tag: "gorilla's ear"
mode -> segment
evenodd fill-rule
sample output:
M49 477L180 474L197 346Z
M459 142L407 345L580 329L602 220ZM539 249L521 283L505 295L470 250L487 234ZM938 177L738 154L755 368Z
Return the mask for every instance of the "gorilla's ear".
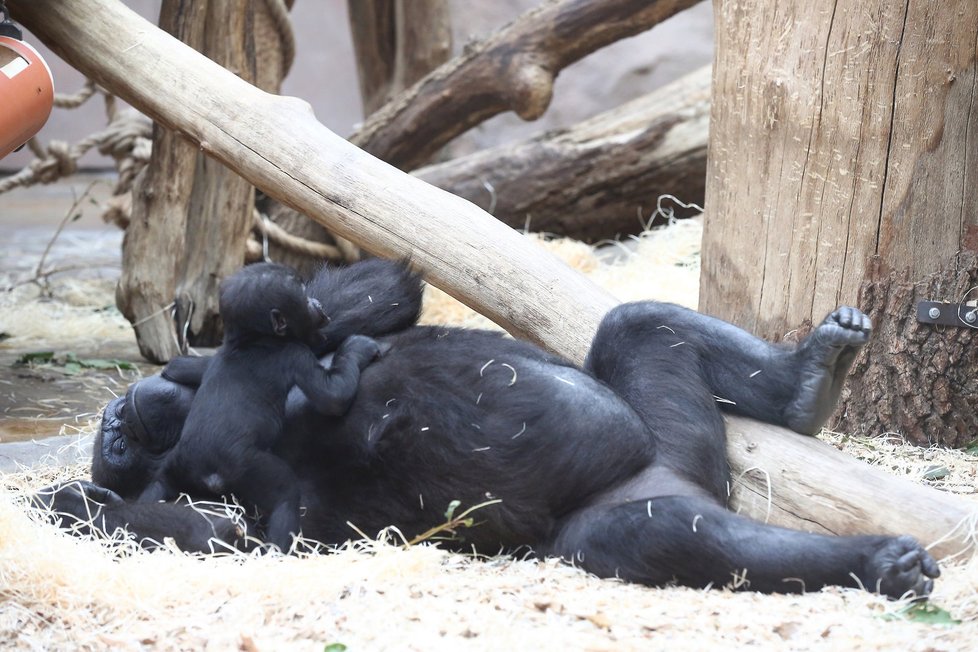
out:
M271 325L274 333L279 336L284 336L287 331L287 321L283 314L277 309L273 308L270 312Z

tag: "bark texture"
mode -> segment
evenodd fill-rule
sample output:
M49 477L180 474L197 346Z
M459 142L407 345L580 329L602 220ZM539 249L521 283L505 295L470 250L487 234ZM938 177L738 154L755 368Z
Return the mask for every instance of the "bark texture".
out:
M978 341L978 320L968 323L964 315L975 309L974 302L978 297L978 256L973 252L962 252L954 258L954 267L915 281L900 273L875 268L860 291L859 304L872 314L883 317L871 343L857 361L843 397L846 410L842 413L839 428L845 432L872 434L894 430L918 445L967 446L978 439L978 413L975 408L975 399L978 395ZM948 326L917 323L915 306L923 300L962 304L969 299L973 305L958 309L958 326Z
M866 0L856 3L771 2L767 0L714 0L717 42L715 63L700 308L772 339L818 321L838 304L858 302L861 284L889 277L891 272L913 284L933 274L944 275L948 284L958 271L958 251L978 251L978 4ZM939 429L913 435L917 440L952 441L974 421L978 398L971 384L948 388L955 398L934 399L933 409L943 416L957 412L959 421L927 420L921 411L911 416ZM901 324L914 312L887 312L879 302L870 307L880 345L912 351L917 344ZM847 422L874 424L882 430L903 432L909 423L896 412L884 421L873 406L851 400L847 406ZM927 391L942 384L921 348L916 365L907 364L905 381ZM892 363L883 355L857 367L857 376L892 383L877 391L897 395L903 391L888 372L870 367Z
M450 58L452 51L452 43L449 4L447 0L348 0L348 10L357 64L364 116L368 116L401 92Z

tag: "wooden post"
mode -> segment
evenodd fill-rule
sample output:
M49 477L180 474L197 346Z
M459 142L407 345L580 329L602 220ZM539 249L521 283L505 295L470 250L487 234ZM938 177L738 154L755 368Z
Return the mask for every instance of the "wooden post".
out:
M920 443L964 444L978 433L978 350L973 329L920 326L913 317L918 300L961 302L978 282L974 256L957 254L978 251L978 48L978 3L965 1L892 3L887 0L857 0L838 4L788 0L715 0L716 45L700 308L772 339L803 331L839 303L866 305L880 334L857 364L845 408L847 429L872 432L897 431ZM934 274L944 283L926 282Z
M617 302L579 274L470 203L401 172L351 145L318 123L307 105L299 100L265 94L163 32L114 0L7 0L16 18L51 48L97 82L170 128L177 129L211 155L226 163L258 187L381 256L410 257L431 282L518 335L582 362L601 317ZM735 470L756 464L748 453L759 448L755 441L776 441L772 448L779 458L791 459L798 475L812 474L812 486L832 497L831 505L818 498L793 502L791 512L802 519L840 529L839 534L866 531L867 523L838 516L850 507L858 514L867 501L878 506L892 500L903 517L892 522L880 514L868 526L879 532L912 534L925 542L935 541L976 511L968 502L891 478L812 439L741 419L731 419L730 459ZM943 544L938 554L956 553L973 545L962 531ZM792 477L773 471L770 492L779 497ZM824 469L835 472L824 482ZM769 522L779 523L776 510Z

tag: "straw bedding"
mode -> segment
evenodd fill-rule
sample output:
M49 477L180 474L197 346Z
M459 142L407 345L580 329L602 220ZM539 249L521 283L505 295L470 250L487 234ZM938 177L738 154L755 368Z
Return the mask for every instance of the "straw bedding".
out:
M931 602L943 609L932 616L949 624L929 624L903 613L907 606L858 591L833 588L803 596L771 596L678 588L652 589L595 578L553 561L529 561L503 557L480 559L445 552L424 544L405 549L393 531L375 541L351 544L330 555L198 558L175 552L144 553L125 543L74 539L34 519L23 503L23 493L60 479L86 477L88 468L82 460L74 467L30 470L3 476L0 499L0 647L7 649L178 649L249 650L400 649L564 649L597 650L656 649L671 643L690 650L751 646L759 649L836 650L972 650L978 633L978 561L972 559L945 566ZM554 242L546 244L623 299L657 298L695 306L700 225L692 220L645 235L613 262L580 243ZM84 321L111 300L111 289L92 281L88 298L53 287L54 300L40 300L23 290L0 298L0 329L12 335L5 345L68 343L74 338L112 338L126 330L118 315L102 309L96 324ZM963 452L918 449L894 440L856 440L827 432L831 442L893 472L921 482L937 466L948 472L928 482L973 500L978 458ZM483 320L436 291L428 291L425 321L484 326ZM80 328L53 323L77 312ZM93 419L83 430L88 437L98 424Z

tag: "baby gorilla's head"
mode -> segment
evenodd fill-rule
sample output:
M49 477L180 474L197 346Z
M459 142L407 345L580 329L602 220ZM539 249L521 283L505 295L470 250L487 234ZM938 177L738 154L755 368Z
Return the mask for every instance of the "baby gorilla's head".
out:
M326 324L328 320L319 302L307 296L304 282L294 270L286 266L270 263L258 263L245 267L223 281L220 291L220 312L224 325L225 339L268 335L306 342L314 341L320 328Z

